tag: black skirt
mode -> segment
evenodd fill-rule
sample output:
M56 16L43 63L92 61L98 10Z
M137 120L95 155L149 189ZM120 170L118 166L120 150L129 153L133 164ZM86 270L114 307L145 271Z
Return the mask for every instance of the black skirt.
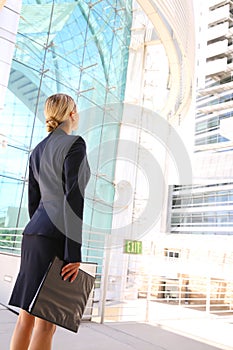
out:
M20 270L9 301L9 305L15 306L28 311L30 305L50 264L54 257L56 256L63 260L64 252L64 239L53 239L40 235L24 235L22 240L21 255L21 259Z

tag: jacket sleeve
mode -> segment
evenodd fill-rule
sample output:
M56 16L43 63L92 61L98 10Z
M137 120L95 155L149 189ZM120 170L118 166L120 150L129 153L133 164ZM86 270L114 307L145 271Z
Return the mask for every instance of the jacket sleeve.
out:
M90 177L90 170L86 155L86 148L85 141L79 136L73 144L65 157L63 168L63 186L65 194L64 199L64 210L65 232L66 236L65 239L64 260L68 262L81 262L82 229L82 225L84 204L84 191Z
M29 162L29 173L28 192L28 209L30 220L31 218L38 207L41 197L41 195L39 185L36 179L35 179L31 165L31 162Z

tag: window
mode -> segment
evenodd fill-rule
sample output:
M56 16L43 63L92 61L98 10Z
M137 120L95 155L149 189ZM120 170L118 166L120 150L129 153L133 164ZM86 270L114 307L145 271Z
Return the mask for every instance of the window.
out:
M164 256L168 258L169 259L176 259L180 257L180 251L174 251L172 248L171 250L167 248L165 248L164 251Z

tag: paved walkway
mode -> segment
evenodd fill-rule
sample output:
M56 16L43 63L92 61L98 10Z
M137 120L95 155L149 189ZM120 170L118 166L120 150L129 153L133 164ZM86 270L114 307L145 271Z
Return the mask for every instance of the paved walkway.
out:
M167 324L164 319L163 324L155 324L153 325L145 323L127 322L110 323L100 324L92 322L83 322L77 334L58 328L54 339L53 350L145 350L214 350L223 349L228 350L233 349L233 325L230 325L232 328L228 330L230 339L219 344L211 344L210 334L206 334L206 339L203 339L203 334L199 337L203 340L198 339L198 335L187 335L187 324L192 328L193 320L190 322L186 320L186 329L184 330L185 336L181 334L179 319L176 324L176 330L171 330L175 325ZM0 305L0 350L9 350L10 338L13 330L17 315L8 310L4 307ZM208 325L206 320L203 324L209 332L217 332L221 335L223 341L225 337L223 330L224 322L218 325L219 329L211 329Z

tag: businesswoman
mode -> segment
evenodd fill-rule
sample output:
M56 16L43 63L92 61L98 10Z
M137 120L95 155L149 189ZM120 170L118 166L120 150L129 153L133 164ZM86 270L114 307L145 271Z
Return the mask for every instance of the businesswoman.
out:
M51 323L31 315L28 311L34 296L51 261L57 256L67 262L61 272L64 280L69 279L71 283L77 276L81 260L82 228L84 197L84 191L90 176L90 170L86 156L86 146L82 137L71 135L72 131L77 129L79 117L74 99L65 94L56 94L49 97L46 101L44 110L46 119L46 124L49 135L37 145L30 156L29 169L29 189L28 193L30 222L26 225L23 233L20 270L10 299L9 304L21 308L11 341L10 350L51 350L53 335L56 327Z

